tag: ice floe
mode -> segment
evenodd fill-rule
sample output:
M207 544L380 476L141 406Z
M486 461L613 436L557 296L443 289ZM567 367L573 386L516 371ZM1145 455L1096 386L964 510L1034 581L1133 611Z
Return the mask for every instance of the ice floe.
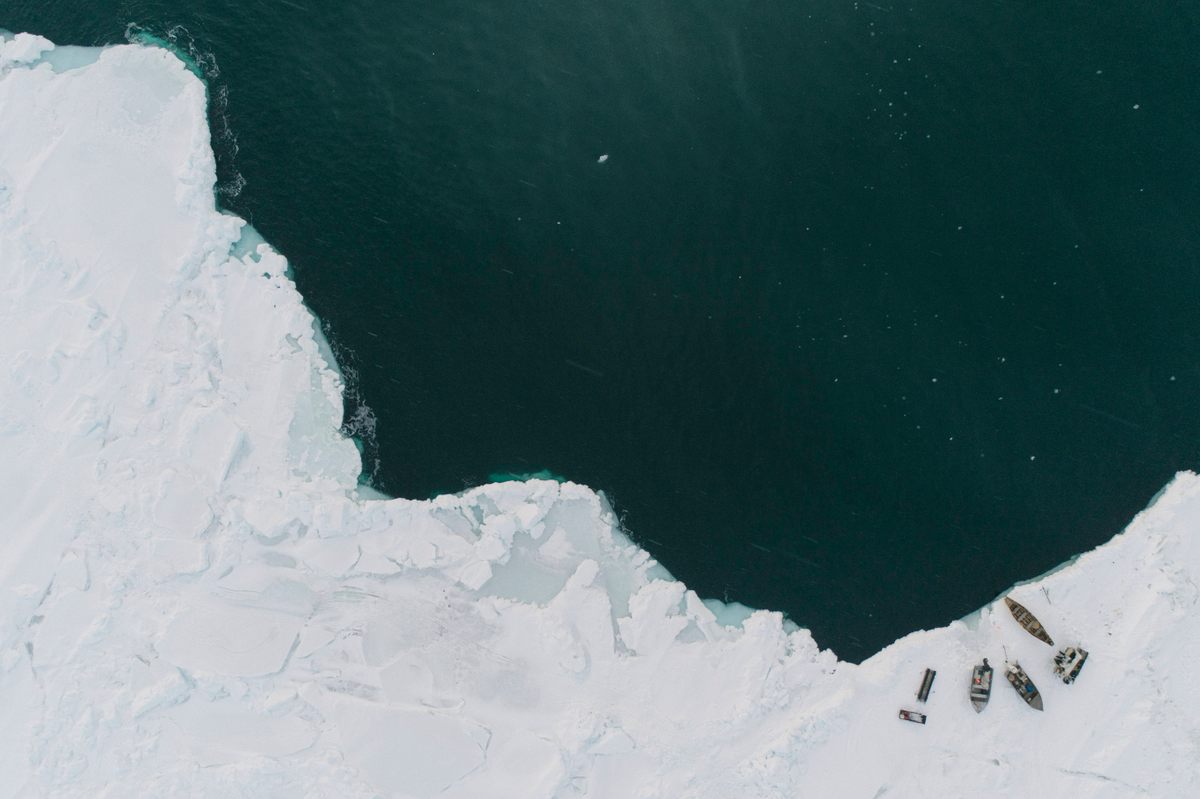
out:
M381 500L358 493L358 450L341 435L342 386L279 255L214 206L215 173L201 82L164 48L122 45L58 71L43 59L51 44L22 34L0 47L0 417L0 797L200 796L312 797L831 797L1200 796L1200 689L1190 670L1199 660L1200 478L1182 473L1121 536L1013 593L1062 641L1083 644L1092 654L1075 685L1052 679L1052 649L1023 633L1000 603L940 629L912 633L858 666L842 662L776 613L730 611L696 596L623 535L604 500L586 487L546 480L500 483L429 501ZM1034 713L998 678L989 707L977 715L968 700L970 668L983 656L1001 664L1004 645L1039 684L1047 710ZM899 722L927 666L939 671L922 726Z

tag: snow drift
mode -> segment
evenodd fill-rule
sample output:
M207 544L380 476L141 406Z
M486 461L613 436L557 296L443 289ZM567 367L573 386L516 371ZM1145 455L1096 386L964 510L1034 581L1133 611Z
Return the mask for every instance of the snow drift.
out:
M342 382L320 353L311 317L285 273L286 261L266 245L239 257L243 222L216 209L204 86L167 50L127 45L55 65L47 40L22 34L0 43L0 453L0 797L208 796L287 797L831 797L1200 796L1200 690L1191 669L1199 660L1200 478L1182 473L1123 534L1058 571L1013 590L1062 643L1082 643L1092 654L1077 683L1066 687L1050 674L1051 649L1022 632L1000 604L942 629L913 633L858 666L841 662L775 613L759 611L734 628L619 533L605 504L587 487L536 480L498 484L431 501L371 500L357 494L358 452L339 432ZM1045 714L1029 710L998 674L991 705L978 716L967 701L970 667L984 656L1000 665L1004 647L1023 664L1045 696ZM939 671L928 705L917 706L913 695L926 665ZM924 728L897 720L902 705L929 713Z

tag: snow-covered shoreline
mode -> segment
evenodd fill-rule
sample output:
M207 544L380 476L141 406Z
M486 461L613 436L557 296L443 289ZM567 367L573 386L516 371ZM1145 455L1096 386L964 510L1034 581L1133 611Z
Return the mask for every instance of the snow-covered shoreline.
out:
M269 245L238 257L243 221L217 211L203 84L166 50L126 45L52 69L49 42L23 34L0 44L0 309L7 334L0 342L0 474L0 796L835 797L1192 796L1200 794L1200 692L1188 670L1199 659L1200 477L1182 473L1122 535L1014 592L1062 643L1081 643L1093 653L1077 684L1064 686L1050 675L1051 649L1022 632L1000 603L938 630L914 632L859 665L842 663L774 612L756 611L739 627L725 627L709 607L621 534L601 499L586 487L549 481L509 482L427 501L365 499L358 494L359 453L340 433L342 383L313 336L313 320ZM1045 713L1030 711L998 675L990 707L978 716L966 701L970 667L983 656L1000 665L1004 648L1024 665L1045 697ZM899 722L927 665L938 670L925 727Z

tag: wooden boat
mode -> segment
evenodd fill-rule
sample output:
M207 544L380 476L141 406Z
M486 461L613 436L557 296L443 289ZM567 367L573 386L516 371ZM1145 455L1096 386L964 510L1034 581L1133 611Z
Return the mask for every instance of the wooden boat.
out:
M936 674L934 670L927 668L923 677L921 685L917 694L917 699L921 702L926 702L932 687L933 681Z
M1017 662L1006 664L1006 676L1009 682L1028 705L1034 709L1040 711L1044 710L1042 698L1037 688Z
M1037 618L1021 604L1009 597L1005 597L1005 601L1015 620L1029 633L1050 646L1054 645L1053 641Z
M988 659L984 658L982 664L976 666L973 671L970 693L971 702L976 712L982 712L989 700L993 674L993 670L988 663Z

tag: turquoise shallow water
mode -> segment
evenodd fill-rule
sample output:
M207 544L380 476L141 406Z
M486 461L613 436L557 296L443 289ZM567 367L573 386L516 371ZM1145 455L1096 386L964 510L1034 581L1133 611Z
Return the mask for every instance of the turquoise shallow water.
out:
M1198 17L1188 4L932 4L642 1L514 3L100 2L15 2L0 12L0 26L79 44L124 42L130 23L187 51L209 82L223 204L246 217L292 261L299 286L328 329L354 387L347 428L364 436L370 480L395 495L420 496L541 470L605 490L635 538L701 594L784 610L844 657L860 659L903 633L960 617L1012 584L1115 534L1177 470L1198 465L1196 298L1200 297Z

